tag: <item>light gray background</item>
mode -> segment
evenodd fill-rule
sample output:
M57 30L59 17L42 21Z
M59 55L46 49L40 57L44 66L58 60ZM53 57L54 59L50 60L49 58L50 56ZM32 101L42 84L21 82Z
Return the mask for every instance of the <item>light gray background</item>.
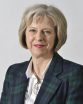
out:
M18 29L22 15L23 11L24 13L25 8L33 4L40 3L52 4L56 6L63 11L63 12L67 19L68 23L68 38L66 44L60 49L59 53L65 58L72 61L76 62L80 64L83 64L83 10L83 0L0 0L0 96L1 94L3 83L7 69L10 65L15 63L24 61L29 59L30 55L30 54L27 50L23 49L22 48L19 44L18 37Z

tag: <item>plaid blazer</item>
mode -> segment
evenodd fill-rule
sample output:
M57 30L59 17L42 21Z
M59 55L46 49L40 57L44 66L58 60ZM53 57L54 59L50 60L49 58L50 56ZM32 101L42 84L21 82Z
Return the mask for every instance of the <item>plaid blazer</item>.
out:
M51 63L48 69L41 87L34 104L83 104L83 66L64 59L59 55L57 54L59 53L54 53L54 55ZM1 100L0 104L24 104L25 94L28 84L29 80L26 76L25 73L29 62L27 61L28 62L18 63L20 64L15 64L9 67L9 69L8 69L4 83L3 90L1 98Z

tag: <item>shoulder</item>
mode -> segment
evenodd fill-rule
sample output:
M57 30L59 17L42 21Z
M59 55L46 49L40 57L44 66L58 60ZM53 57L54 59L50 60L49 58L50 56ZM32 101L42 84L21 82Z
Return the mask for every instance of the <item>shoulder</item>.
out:
M63 60L63 67L64 71L68 70L67 71L69 70L71 73L71 71L75 71L79 69L82 69L83 71L83 65L77 63L64 59Z
M83 70L83 65L77 63L64 59L63 60L63 67L66 68L71 68L71 71L74 67L74 69L77 68L75 69L82 68Z
M61 81L62 79L64 84L65 83L67 89L68 87L67 91L68 89L68 101L72 102L70 101L72 101L71 98L72 100L73 98L73 102L76 102L76 98L78 97L77 102L79 102L83 101L83 97L82 99L83 93L83 65L78 64L67 60L63 59L63 72L61 76L60 77Z
M77 63L69 60L65 59L57 53L54 55L54 60L53 60L56 64L56 66L57 64L59 69L58 70L62 70L60 71L64 74L71 73L72 71L72 73L76 71L83 71L83 65ZM60 68L61 68L62 69L60 69ZM56 70L55 71L56 73Z
M53 62L52 67L54 65L56 70L55 70L55 72L52 73L55 73L56 76L56 72L56 71L59 72L60 74L59 75L63 77L65 76L71 75L75 73L76 74L77 74L79 73L77 72L82 73L83 76L83 65L79 64L69 60L65 59L57 53L55 53L53 58L52 61ZM67 77L65 77L65 78L66 78Z
M76 63L65 59L64 58L62 63L63 63L62 71L63 69L62 77L65 78L73 80L79 79L83 80L83 65Z
M30 61L24 61L26 62L17 63L10 65L8 69L7 68L6 76L9 76L14 75L14 76L20 73L25 73L26 70L28 66L29 62Z

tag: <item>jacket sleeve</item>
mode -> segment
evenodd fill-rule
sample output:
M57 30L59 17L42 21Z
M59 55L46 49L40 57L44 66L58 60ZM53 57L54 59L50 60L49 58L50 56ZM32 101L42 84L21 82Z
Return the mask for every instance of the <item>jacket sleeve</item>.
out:
M11 72L10 71L11 67L9 67L6 73L6 74L3 86L3 90L1 96L0 104L10 104L10 102L8 100L10 96L10 84L11 76Z
M76 70L75 73L73 70L69 77L69 87L68 94L66 102L66 104L83 104L83 65L81 68Z

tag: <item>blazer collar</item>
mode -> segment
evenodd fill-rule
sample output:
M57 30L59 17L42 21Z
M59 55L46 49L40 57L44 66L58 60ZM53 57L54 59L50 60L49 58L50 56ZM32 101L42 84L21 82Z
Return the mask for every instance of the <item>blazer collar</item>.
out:
M60 57L58 53L54 53L54 55L50 65L46 73L44 80L42 84L39 92L36 99L34 104L48 104L48 103L52 97L54 93L56 93L57 90L61 83L61 79L60 81L57 76L61 74L62 72L62 60L61 55ZM28 62L23 63L23 66L21 66L20 71L18 74L19 80L18 80L15 82L21 81L22 86L25 86L20 89L22 90L23 89L24 90L22 95L26 95L25 94L27 88L28 82L28 80L26 76L26 72L28 65L30 61ZM21 97L17 99L19 99L20 102L20 98L23 98ZM24 101L24 96L23 99Z
M63 60L61 56L58 55L58 53L54 53L54 55L51 63L46 74L43 82L39 92L37 96L36 100L34 104L48 104L48 103L52 97L55 92L56 94L56 92L58 88L61 84L61 80L59 80L57 76L62 73L62 60Z

